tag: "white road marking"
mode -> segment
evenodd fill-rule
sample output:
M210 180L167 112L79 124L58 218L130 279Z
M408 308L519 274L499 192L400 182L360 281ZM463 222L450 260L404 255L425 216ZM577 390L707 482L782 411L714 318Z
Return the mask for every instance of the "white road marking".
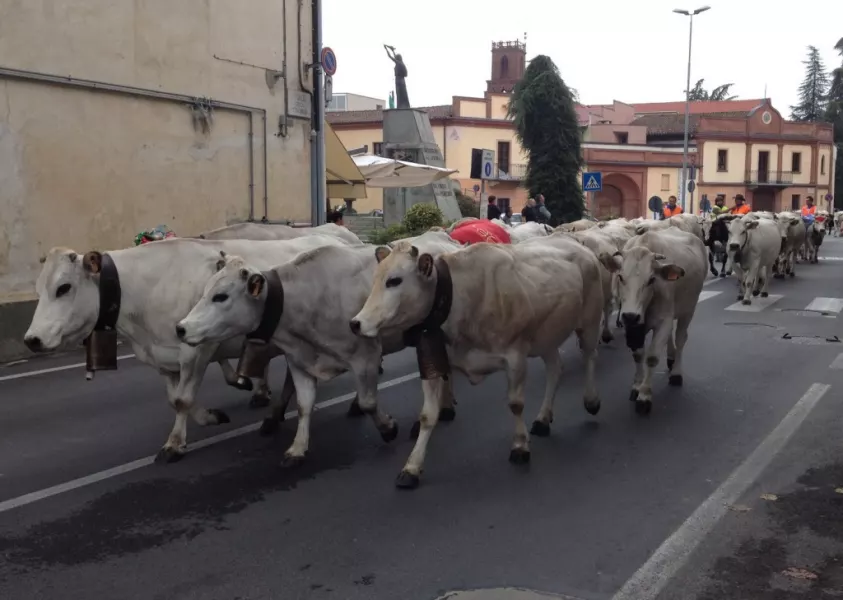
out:
M24 506L70 491L91 485L98 482L132 472L153 464L155 457L150 456L53 486L4 501L0 502L0 514ZM193 451L220 443L258 430L262 422L258 422L198 441L189 445L189 451ZM356 394L352 392L315 404L315 410L322 410L352 400ZM382 390L408 382L418 378L420 373L416 372L378 384L378 390ZM291 411L285 414L285 420L297 418L297 411Z
M760 312L769 307L784 296L776 294L771 294L766 298L758 297L752 297L752 303L749 305L744 305L739 301L725 308L725 310L744 312Z
M714 297L723 293L722 291L713 291L703 290L700 294L698 299L698 303L702 302L706 300Z
M830 369L839 370L843 370L843 353L840 353L832 362L829 367Z
M819 256L818 258L819 260L834 261L843 261L843 257L835 256Z
M0 376L0 382L14 380L29 377L57 372L74 369L85 368L86 364L87 363L81 362L68 365L24 372L11 375ZM121 360L135 358L135 354L127 354L129 355L118 356L116 360Z
M804 309L810 311L811 311L840 313L843 308L843 299L837 298L821 297L817 297Z
M827 384L813 383L778 425L751 454L694 512L652 555L633 575L614 596L611 600L653 600L662 592L670 580L687 561L694 551L728 511L730 506L738 501L787 443L822 397L827 393L831 386Z

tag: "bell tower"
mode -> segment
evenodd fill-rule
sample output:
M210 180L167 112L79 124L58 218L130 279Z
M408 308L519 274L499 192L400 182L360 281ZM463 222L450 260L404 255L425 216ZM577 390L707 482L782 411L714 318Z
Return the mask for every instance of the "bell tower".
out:
M516 39L515 41L506 41L492 42L492 52L491 79L487 81L487 92L498 93L511 93L516 83L523 77L526 66L526 43Z

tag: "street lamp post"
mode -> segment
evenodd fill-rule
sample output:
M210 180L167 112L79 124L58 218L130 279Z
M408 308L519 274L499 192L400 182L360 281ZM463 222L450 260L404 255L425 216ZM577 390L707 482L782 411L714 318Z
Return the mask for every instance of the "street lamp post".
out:
M690 96L691 66L691 59L693 28L693 17L710 9L710 6L704 6L692 11L680 9L674 9L673 12L689 17L689 32L688 53L685 110L684 129L683 161L682 166L682 183L680 193L682 209L686 211L686 198L688 183L688 166L690 115ZM690 206L690 212L693 213L693 206Z

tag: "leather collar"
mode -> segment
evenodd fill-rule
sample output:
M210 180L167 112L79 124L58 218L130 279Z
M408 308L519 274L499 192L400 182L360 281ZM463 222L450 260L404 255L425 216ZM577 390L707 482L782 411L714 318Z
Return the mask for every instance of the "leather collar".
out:
M434 268L437 274L437 279L433 304L430 311L422 323L413 326L404 333L405 344L416 348L421 334L434 331L439 331L449 316L453 299L453 286L450 269L445 261L441 257L436 259Z
M99 278L99 310L98 319L94 327L94 331L114 330L116 326L120 311L121 303L121 289L119 275L115 263L108 253L103 253L101 260L101 268Z
M283 312L284 304L284 290L279 276L275 270L261 272L265 279L267 287L267 295L260 323L256 329L247 335L247 339L257 339L268 343L272 338L278 326Z

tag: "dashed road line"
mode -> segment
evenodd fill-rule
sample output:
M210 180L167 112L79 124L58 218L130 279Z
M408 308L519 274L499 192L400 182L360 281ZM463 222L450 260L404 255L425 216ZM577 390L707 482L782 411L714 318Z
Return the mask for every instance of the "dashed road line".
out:
M153 464L155 457L150 456L53 486L4 501L0 502L0 514L27 505L67 492L91 485L95 483L129 473ZM214 436L200 440L190 445L190 452L214 445L258 430L262 422L257 422ZM357 394L352 392L315 404L315 410L322 410L352 400ZM413 380L419 377L418 371L378 384L378 390L390 388ZM285 421L299 417L297 411L291 411L285 414Z
M0 376L0 382L14 380L46 374L74 369L84 368L87 364L84 362L67 365L30 371L4 376ZM117 356L117 360L122 360L135 358L135 354Z
M810 311L840 313L843 308L843 299L826 297L816 297L813 301L806 306L805 310Z
M774 294L770 294L767 298L759 297L752 297L752 303L748 305L743 305L741 301L739 301L725 308L725 310L743 312L760 312L768 308L781 299L784 295Z

